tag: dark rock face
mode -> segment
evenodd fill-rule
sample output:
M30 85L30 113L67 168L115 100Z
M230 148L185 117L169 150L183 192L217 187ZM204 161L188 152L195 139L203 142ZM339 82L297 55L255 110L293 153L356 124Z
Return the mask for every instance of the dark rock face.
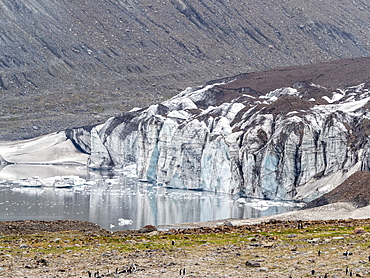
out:
M344 0L339 2L327 1L258 1L246 3L242 1L188 0L154 1L149 0L137 1L97 0L86 1L16 0L0 0L0 139L15 139L31 137L70 127L98 123L119 112L135 106L145 106L168 98L187 86L197 86L220 76L231 76L241 73L283 66L312 63L342 58L368 56L370 39L368 24L370 5L365 1Z

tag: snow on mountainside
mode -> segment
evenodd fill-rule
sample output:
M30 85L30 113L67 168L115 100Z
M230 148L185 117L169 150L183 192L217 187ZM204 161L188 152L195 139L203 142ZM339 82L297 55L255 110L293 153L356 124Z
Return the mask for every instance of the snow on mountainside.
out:
M274 199L296 199L308 201L333 189L356 171L367 171L370 167L369 137L370 133L370 90L370 58L335 61L317 65L275 69L270 71L237 76L233 79L218 80L198 89L188 89L171 99L144 109L135 109L120 116L112 118L102 125L67 130L67 135L81 151L90 155L88 164L92 168L125 167L135 164L140 179L170 187L233 193L239 193L251 197Z

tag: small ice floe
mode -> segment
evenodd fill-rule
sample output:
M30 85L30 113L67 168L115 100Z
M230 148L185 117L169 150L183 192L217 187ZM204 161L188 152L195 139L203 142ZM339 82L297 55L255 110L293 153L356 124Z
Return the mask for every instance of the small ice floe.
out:
M33 177L31 178L27 178L19 180L19 185L23 187L42 187L44 185L42 181L39 177Z
M277 204L273 204L267 201L259 201L257 202L253 202L249 205L253 208L257 210L260 210L261 211L269 209L269 207L274 206Z
M235 201L238 202L240 204L246 204L247 202L248 201L244 198L239 198Z
M69 188L73 187L80 186L84 185L86 182L86 180L77 176L54 176L56 177L49 178L44 180L45 186L59 188Z
M126 219L122 218L119 218L118 221L118 225L121 226L131 225L133 224L133 220Z
M273 200L253 199L249 199L241 197L236 200L237 203L244 206L248 206L254 209L262 211L265 210L269 209L271 207L303 207L305 203L299 203L288 201L277 201Z

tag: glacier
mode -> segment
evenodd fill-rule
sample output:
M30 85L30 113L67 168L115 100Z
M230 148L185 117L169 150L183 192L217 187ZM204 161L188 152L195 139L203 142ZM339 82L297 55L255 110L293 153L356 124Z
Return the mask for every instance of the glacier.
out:
M286 200L309 201L333 189L356 171L370 171L370 150L369 146L370 126L370 82L333 89L317 82L299 81L287 86L271 88L264 91L248 87L248 79L241 75L236 77L211 82L199 88L188 88L172 98L145 108L136 108L96 125L77 127L27 140L11 142L0 142L0 168L10 168L11 164L48 165L81 165L92 170L111 169L123 172L134 169L139 180L169 188L186 189L235 194L245 197L275 200Z
M228 80L193 89L188 88L173 98L143 109L135 109L113 118L98 126L80 127L67 130L66 135L80 151L88 155L87 164L91 169L136 167L136 172L140 180L170 188L178 188L238 194L249 197L276 200L299 200L308 201L325 193L341 183L354 171L369 171L370 164L369 141L370 129L369 106L370 94L367 83L332 91L318 84L300 83L288 87L278 88L265 94L258 93L246 87L230 93L224 85L234 81Z

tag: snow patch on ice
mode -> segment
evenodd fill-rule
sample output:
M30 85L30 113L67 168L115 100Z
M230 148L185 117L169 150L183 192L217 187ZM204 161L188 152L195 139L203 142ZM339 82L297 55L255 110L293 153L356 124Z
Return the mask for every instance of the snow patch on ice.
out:
M314 106L312 109L315 110L328 113L332 113L336 111L341 111L347 113L351 113L361 108L367 104L370 100L370 97L368 97L363 99L355 101L349 101L341 104L321 105Z
M178 109L179 105L187 106L185 107L187 108L182 107L180 108L184 110L187 109L197 109L197 107L194 103L198 101L201 101L204 97L204 93L215 86L222 85L226 84L226 82L220 82L222 83L217 83L209 85L199 88L196 89L189 87L177 95L166 101L162 102L162 104L173 109Z
M172 118L185 120L189 118L190 116L191 115L187 112L183 110L178 110L180 111L171 111L167 116L168 118Z
M58 132L31 139L19 141L5 142L0 143L0 154L7 162L12 163L35 164L79 164L86 165L87 163L88 155L78 151L70 140L66 136L65 132Z
M321 97L329 103L333 103L342 99L345 95L345 93L344 92L338 93L339 92L334 92L331 99L327 96L325 96Z
M273 102L277 100L279 98L286 95L297 96L299 96L299 92L295 89L290 87L283 87L285 88L280 88L275 90L268 93L264 96L260 96L261 99L265 99L264 103L268 104Z

